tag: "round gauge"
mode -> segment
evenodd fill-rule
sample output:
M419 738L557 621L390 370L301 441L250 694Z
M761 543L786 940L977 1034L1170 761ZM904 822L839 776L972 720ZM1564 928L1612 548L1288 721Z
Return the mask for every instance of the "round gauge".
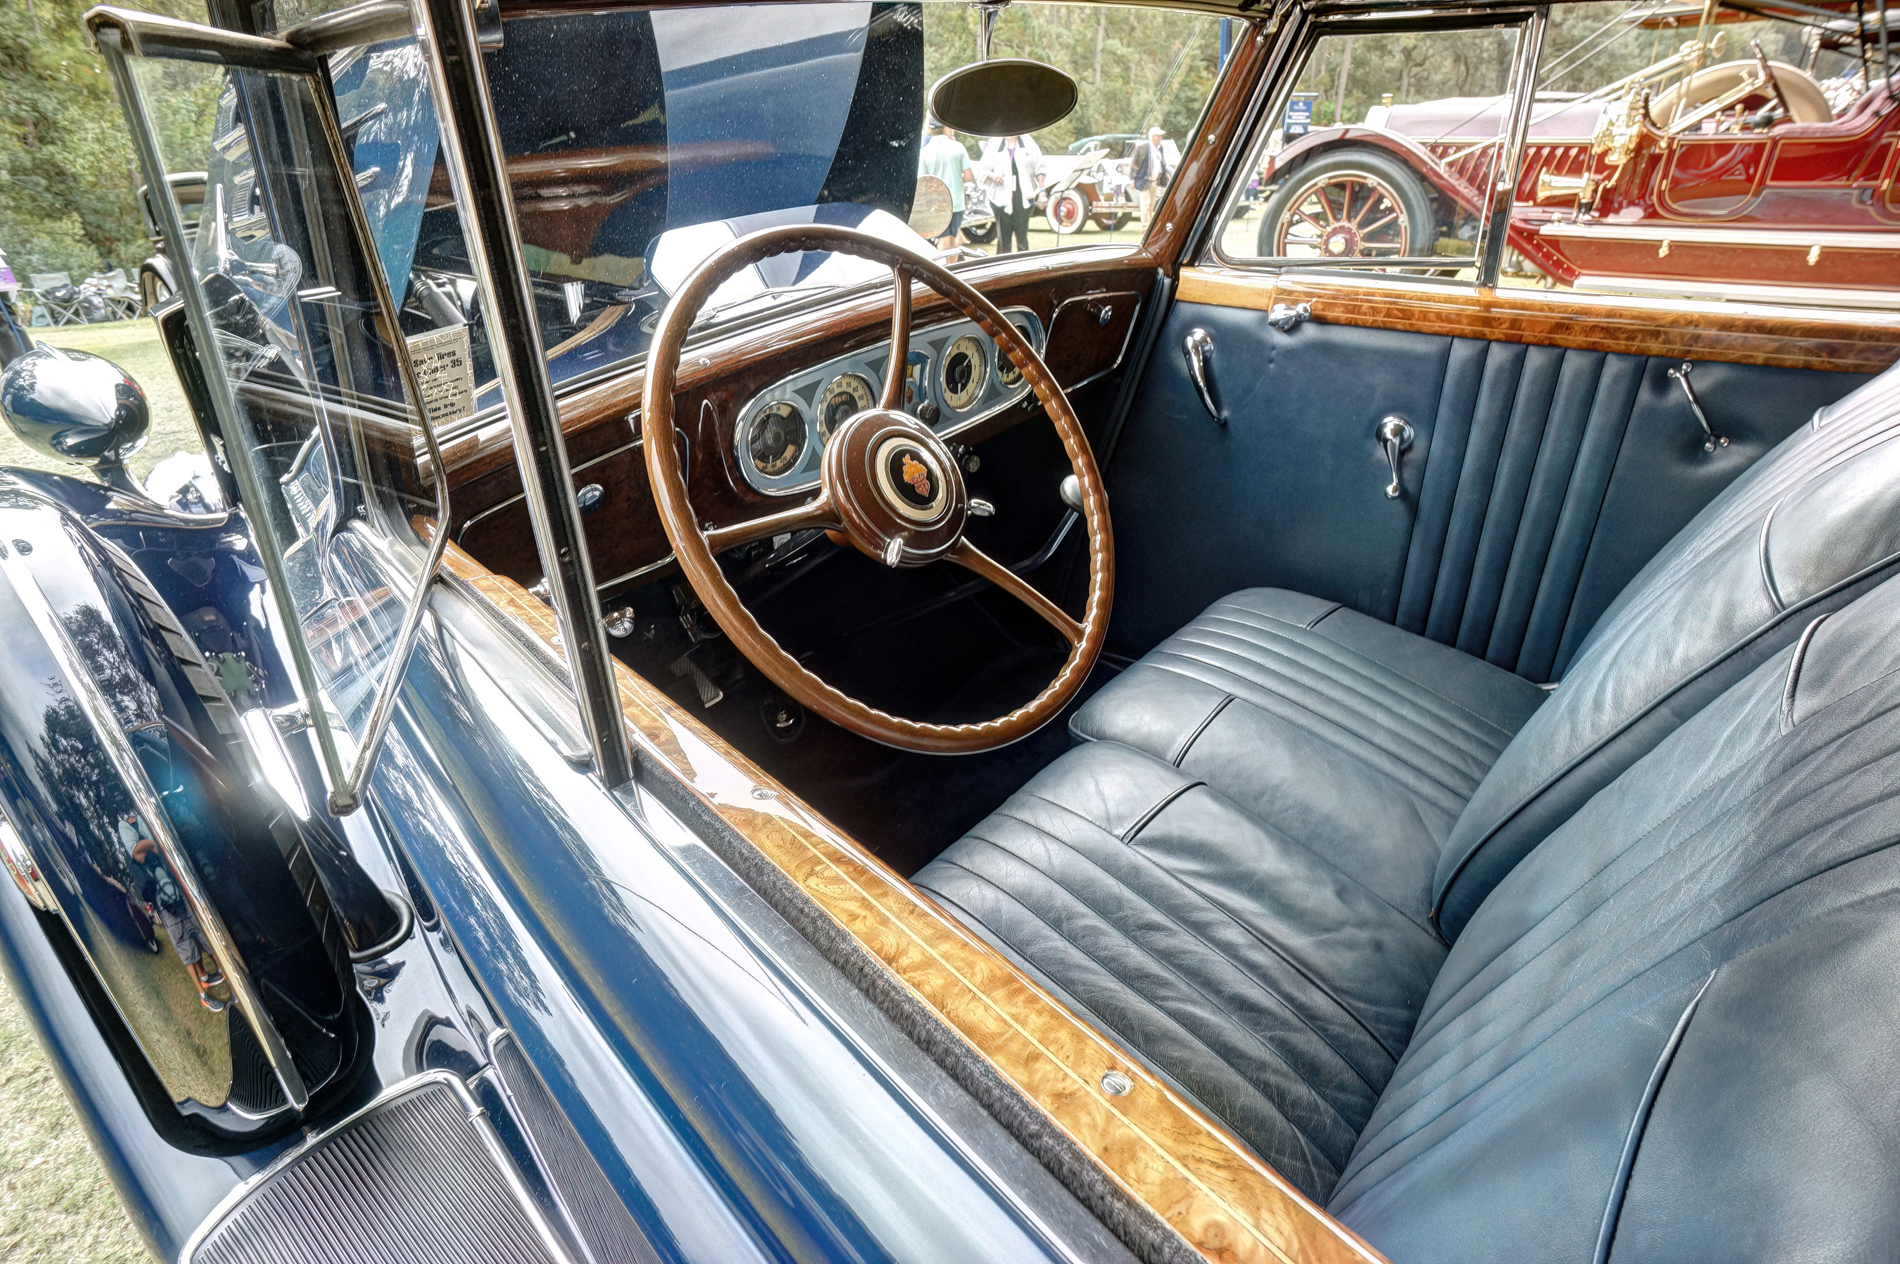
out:
M857 413L871 408L876 400L872 386L865 376L855 373L846 373L832 380L826 387L821 398L818 420L820 438L828 439L838 426Z
M944 401L954 410L963 411L972 407L981 398L986 381L988 365L983 341L972 334L957 339L944 355L943 370Z
M746 441L748 453L756 471L767 477L777 477L793 471L805 450L807 439L806 421L796 405L789 401L782 400L765 405L756 413L749 424Z
M1012 360L1006 350L999 344L997 350L997 379L1002 386L1012 389L1022 381L1023 373ZM1030 331L1022 325L1013 326L1026 342L1030 340Z

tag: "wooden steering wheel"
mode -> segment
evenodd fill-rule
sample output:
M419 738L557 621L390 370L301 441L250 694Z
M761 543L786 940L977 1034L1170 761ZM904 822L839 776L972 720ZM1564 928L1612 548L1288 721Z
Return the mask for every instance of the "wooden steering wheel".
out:
M1082 685L1104 642L1113 585L1113 556L1105 491L1087 440L1067 399L1029 342L986 298L939 265L865 233L830 225L796 225L757 232L719 249L696 269L665 307L649 353L642 402L643 443L655 503L681 569L714 619L750 661L787 694L811 710L855 733L894 747L939 754L974 753L1025 738L1058 713ZM680 355L688 332L707 298L733 273L760 260L797 251L841 252L886 265L894 275L889 366L878 403L836 426L825 445L819 493L805 504L727 527L702 526L689 501L674 425L674 394ZM809 671L775 641L746 609L716 560L716 553L750 541L814 527L840 533L865 555L893 567L919 567L942 559L963 566L1022 601L1061 633L1071 648L1061 670L1033 700L1002 717L977 723L935 725L894 716L842 693ZM1089 553L1088 600L1080 622L963 536L970 507L958 462L942 439L900 407L906 381L913 281L923 283L984 330L1022 373L1053 422L1080 486Z

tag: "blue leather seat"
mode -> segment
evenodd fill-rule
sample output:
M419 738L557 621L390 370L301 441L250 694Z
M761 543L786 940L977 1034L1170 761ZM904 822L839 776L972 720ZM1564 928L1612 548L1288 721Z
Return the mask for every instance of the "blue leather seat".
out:
M1734 1129L1791 1127L1802 1111L1865 1104L1881 1121L1851 1157L1874 1184L1850 1236L1870 1232L1900 1173L1881 1156L1896 1117L1882 1048L1817 1050L1828 1038L1772 1018L1828 1005L1810 986L1857 989L1827 1021L1867 1033L1900 1018L1895 987L1869 965L1900 938L1895 782L1864 771L1899 749L1900 645L1891 646L1900 585L1884 583L1900 559L1900 371L1825 410L1712 502L1612 605L1552 694L1451 649L1297 594L1258 590L1229 597L1123 675L1076 716L1085 741L917 875L915 881L1206 1108L1307 1193L1325 1200L1395 1258L1580 1258L1608 1230L1618 1245L1708 1219L1682 1164L1753 1164ZM1687 1255L1753 1258L1775 1225L1806 1186L1779 1168L1744 1227L1705 1226L1733 1249ZM1624 1153L1666 1114L1651 1082L1692 1050L1714 1079L1670 1076L1669 1146ZM1719 1045L1672 1038L1697 993L1721 1012ZM1859 794L1837 823L1828 810L1845 778ZM1802 1058L1833 1079L1800 1091ZM1761 1143L1802 1166L1778 1137ZM1564 1215L1544 1214L1561 1187Z

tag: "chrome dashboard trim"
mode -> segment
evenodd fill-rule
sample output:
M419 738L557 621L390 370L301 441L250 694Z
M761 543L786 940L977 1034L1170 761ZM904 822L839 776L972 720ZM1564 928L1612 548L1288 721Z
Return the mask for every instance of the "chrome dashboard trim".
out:
M1139 295L1134 295L1134 306L1123 342L1114 360L1105 368L1063 388L1065 392L1072 392L1095 382L1119 369L1124 363L1135 332L1140 323L1142 301ZM1051 316L1049 330L1052 334L1062 312L1072 305L1090 302L1104 297L1099 293L1074 296L1057 305Z
M748 399L733 415L730 447L735 466L748 487L769 496L790 496L807 492L820 485L811 450L804 453L795 472L773 480L756 472L744 448L746 424L765 406L784 399L807 414L807 445L822 454L822 438L815 443L823 387L845 373L856 373L880 388L885 374L872 368L881 358L888 373L888 339L792 372ZM927 352L930 358L919 376L943 412L943 419L930 427L940 437L947 440L1020 404L1032 392L1026 377L1007 389L1007 397L964 412L949 408L934 396L941 394L941 357ZM968 333L976 333L989 347L986 389L999 380L994 363L997 352L995 341L972 320L957 318L914 330L910 338L914 356L925 341L940 341L946 346ZM1047 344L1047 330L1035 312L1019 305L1003 309L1003 315L1020 328L1026 326L1031 342L1039 354ZM798 392L815 385L812 401L806 404Z

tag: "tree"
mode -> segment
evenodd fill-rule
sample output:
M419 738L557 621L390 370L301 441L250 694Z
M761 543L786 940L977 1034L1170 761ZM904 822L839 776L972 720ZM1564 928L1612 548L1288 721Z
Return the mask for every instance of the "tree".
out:
M147 252L147 237L134 197L139 181L130 136L101 59L87 47L81 21L89 0L32 0L0 7L0 133L0 248L5 248L16 274L44 271L88 272L103 262L130 266ZM191 0L146 0L141 7L203 22L204 6Z

